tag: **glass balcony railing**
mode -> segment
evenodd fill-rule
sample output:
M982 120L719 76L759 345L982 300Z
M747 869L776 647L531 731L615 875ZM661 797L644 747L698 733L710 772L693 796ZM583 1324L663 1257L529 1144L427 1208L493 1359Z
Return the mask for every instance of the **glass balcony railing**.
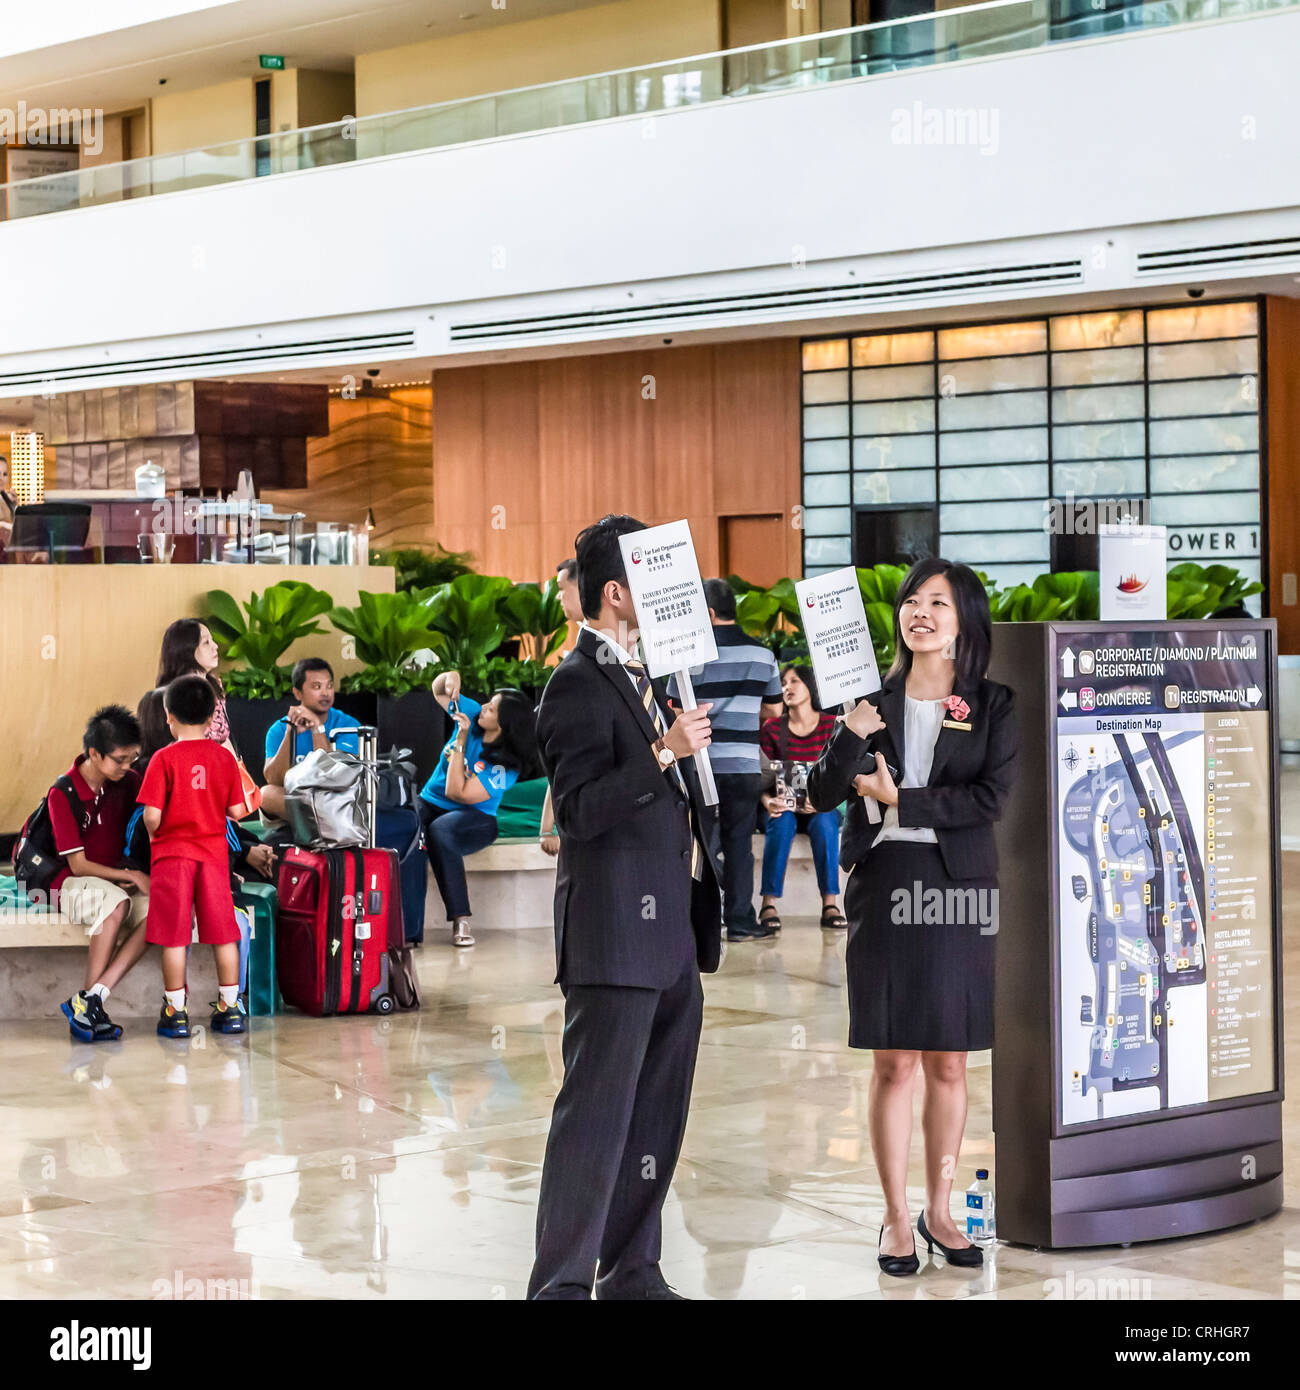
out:
M222 145L70 171L0 185L0 218L13 219L385 156L547 130L618 117L643 116L735 98L870 77L874 75L1036 49L1064 42L1111 37L1170 26L1243 17L1294 8L1300 0L1108 0L1098 9L1095 0L991 0L985 3L865 26L606 73L258 137Z

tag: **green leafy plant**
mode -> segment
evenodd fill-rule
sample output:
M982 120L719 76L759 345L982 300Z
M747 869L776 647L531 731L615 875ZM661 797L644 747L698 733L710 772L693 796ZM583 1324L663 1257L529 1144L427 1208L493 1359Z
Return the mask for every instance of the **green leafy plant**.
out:
M870 567L857 569L858 580L877 664L882 672L892 663L895 651L893 613L898 591L907 573L907 567L881 563Z
M339 689L346 694L364 693L399 697L418 689L425 689L431 684L433 668L385 663L380 663L343 677L339 684Z
M405 667L416 652L427 649L437 652L445 642L443 635L432 627L430 604L416 594L405 592L391 594L360 592L356 608L333 607L328 615L333 626L353 639L357 657L369 667Z
M227 591L215 590L207 594L208 613L204 620L225 660L243 662L257 671L270 672L293 643L303 637L324 632L316 619L332 607L334 601L329 594L302 581L284 581L271 585L261 596L256 592L241 606Z
M542 662L501 657L495 657L461 670L462 681L465 688L485 696L502 687L510 687L540 693L556 668Z
M292 691L291 666L286 664L264 669L250 667L234 668L222 674L222 681L226 695L232 698L252 700L277 700L286 698Z
M534 661L542 662L562 646L568 631L568 622L562 607L557 579L550 579L544 587L534 583L516 583L500 600L497 611L505 629L506 638L519 637L521 650L529 653Z
M431 547L404 547L371 550L369 564L391 566L395 571L395 589L400 592L413 592L438 586L472 571L473 554L466 552L448 551L435 542Z
M418 595L428 606L430 626L444 638L439 657L440 667L464 671L482 663L500 646L506 636L506 628L499 612L499 606L514 586L508 578L468 574Z
M1203 583L1207 590L1216 590L1215 606L1206 616L1220 616L1240 609L1246 599L1263 591L1262 582L1249 580L1235 568L1217 564L1203 567L1193 562L1183 562L1168 571L1168 580L1177 584ZM1173 613L1171 592L1170 618L1184 615Z
M791 631L802 635L802 627L794 581L784 577L769 589L753 588L739 594L737 600L737 621L745 632L761 641L777 653L789 642Z
M1096 620L1099 613L1099 585L1097 571L1075 571L1037 575L1031 585L1020 584L990 593L990 608L992 620L996 622L1038 622L1054 620Z

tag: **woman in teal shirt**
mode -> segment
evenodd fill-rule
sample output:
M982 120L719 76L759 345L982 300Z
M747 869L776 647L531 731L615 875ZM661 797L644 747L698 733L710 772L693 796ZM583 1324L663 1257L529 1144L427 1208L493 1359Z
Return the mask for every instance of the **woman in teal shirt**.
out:
M420 794L427 854L453 930L452 943L459 948L475 944L468 925L471 916L463 858L491 844L498 835L497 812L503 795L532 764L535 744L535 715L529 699L519 690L499 689L483 706L461 693L460 673L453 671L438 674L431 691L457 725L443 750L436 768Z

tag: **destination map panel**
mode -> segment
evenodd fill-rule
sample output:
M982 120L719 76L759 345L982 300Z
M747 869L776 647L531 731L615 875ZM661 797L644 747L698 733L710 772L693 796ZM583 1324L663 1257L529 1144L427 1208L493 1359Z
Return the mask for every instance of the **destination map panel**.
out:
M1269 631L1194 625L1184 629L1126 630L1114 626L1056 635L1055 682L1061 1124L1077 1124L1273 1091L1273 938Z

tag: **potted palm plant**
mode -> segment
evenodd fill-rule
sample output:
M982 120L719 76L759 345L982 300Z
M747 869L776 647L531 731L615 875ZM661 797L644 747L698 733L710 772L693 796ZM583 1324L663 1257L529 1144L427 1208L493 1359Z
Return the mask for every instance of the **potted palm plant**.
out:
M434 666L418 659L422 655L437 655L446 639L432 627L430 600L418 592L402 591L391 594L361 592L355 608L335 607L329 613L331 623L352 641L357 658L366 664L363 670L344 679L343 688L351 694L365 694L375 701L375 717L380 746L409 748L422 781L430 775L449 732L447 716L429 692Z

